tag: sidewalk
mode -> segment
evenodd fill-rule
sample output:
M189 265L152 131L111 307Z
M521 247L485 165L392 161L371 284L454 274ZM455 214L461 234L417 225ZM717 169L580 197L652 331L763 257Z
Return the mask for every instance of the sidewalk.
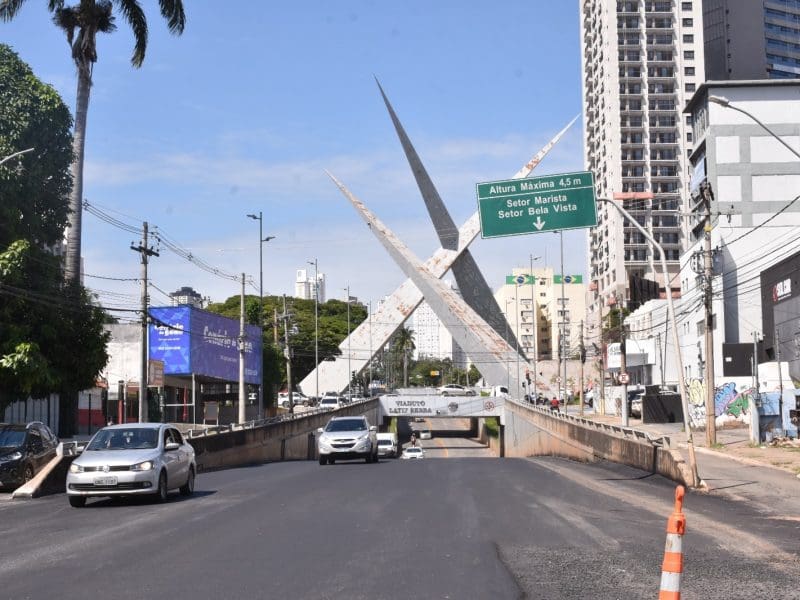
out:
M711 448L707 447L704 430L692 430L699 476L708 486L709 493L756 504L765 512L773 516L791 516L796 519L800 512L800 447L795 448L774 446L768 444L758 445L750 444L748 428L717 429L717 444ZM629 423L630 428L645 432L654 437L669 436L673 448L677 449L688 463L688 442L681 423L644 424L641 420L630 418ZM584 418L610 424L621 425L621 417L596 414L589 409L584 411ZM577 407L569 406L569 414L577 416L579 412Z

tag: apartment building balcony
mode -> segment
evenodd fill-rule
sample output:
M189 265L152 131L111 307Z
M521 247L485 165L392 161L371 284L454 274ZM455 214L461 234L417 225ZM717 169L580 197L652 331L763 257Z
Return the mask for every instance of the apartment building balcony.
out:
M655 34L648 31L646 38L646 45L648 49L667 49L674 50L676 42L674 37L671 33L667 34L661 33Z

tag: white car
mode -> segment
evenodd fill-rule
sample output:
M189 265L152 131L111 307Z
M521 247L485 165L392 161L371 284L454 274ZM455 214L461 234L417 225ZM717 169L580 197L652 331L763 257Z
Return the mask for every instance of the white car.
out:
M432 434L430 430L420 430L418 436L420 440L428 440L432 439Z
M330 397L326 396L319 401L318 408L325 410L333 410L338 409L342 407L338 397Z
M476 394L474 390L458 384L447 384L437 388L437 392L443 396L475 396Z
M425 453L424 449L418 446L409 446L402 451L401 459L409 460L410 459L422 459L425 457Z
M292 394L292 402L295 406L299 405L308 406L310 402L308 397L303 394L299 392L294 391ZM289 396L288 392L280 392L278 395L278 405L284 408L289 408Z
M169 490L179 488L181 494L187 496L193 494L197 469L194 448L187 443L177 428L169 424L153 423L137 423L109 426L97 431L83 451L70 465L66 481L66 492L71 506L78 508L85 505L87 498L94 497L129 495L151 495L159 502L165 502Z
M339 459L352 459L363 458L368 463L375 463L379 461L377 435L377 426L371 426L364 416L332 417L326 426L317 430L317 445L320 465L332 464Z

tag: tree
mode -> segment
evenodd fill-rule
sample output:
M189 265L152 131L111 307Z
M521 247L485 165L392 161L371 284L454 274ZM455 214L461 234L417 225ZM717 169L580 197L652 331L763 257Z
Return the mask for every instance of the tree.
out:
M414 337L415 335L413 329L402 327L392 336L391 346L395 350L396 354L402 358L403 370L403 386L408 388L408 374L409 362L415 348Z
M65 6L64 0L48 0L48 7L53 16L54 23L66 34L77 69L78 80L73 149L72 177L73 181L69 204L69 229L67 233L66 278L74 282L79 281L80 273L84 151L88 109L93 66L97 60L96 33L112 33L116 28L114 12L114 6L132 29L135 42L131 62L134 67L141 67L145 57L148 33L147 20L138 0L82 0L75 6ZM174 34L182 34L185 23L185 16L181 0L159 0L161 14L167 21L169 31ZM0 20L8 22L15 17L26 0L0 0Z
M38 397L54 392L62 392L62 432L71 433L71 418L77 406L70 403L69 396L94 385L95 377L107 362L106 345L108 337L102 330L106 316L101 309L93 304L83 287L75 283L64 283L60 259L48 249L59 245L68 216L68 200L71 181L69 170L72 159L71 119L68 109L53 88L42 83L8 46L0 46L0 155L9 155L20 149L33 147L34 151L0 165L0 413L12 400L30 395Z

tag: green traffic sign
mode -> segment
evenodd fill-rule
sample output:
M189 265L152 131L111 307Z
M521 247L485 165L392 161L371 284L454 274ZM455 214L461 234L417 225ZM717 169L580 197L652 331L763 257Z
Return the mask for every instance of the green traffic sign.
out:
M596 204L593 174L588 171L555 175L481 183L477 184L477 192L482 238L488 238L597 226Z

